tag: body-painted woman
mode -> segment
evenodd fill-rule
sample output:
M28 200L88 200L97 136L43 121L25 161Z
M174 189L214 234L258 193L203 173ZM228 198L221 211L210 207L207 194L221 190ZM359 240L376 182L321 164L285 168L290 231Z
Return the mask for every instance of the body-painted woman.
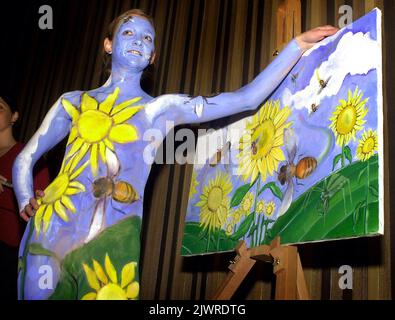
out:
M329 26L315 29L305 33L294 39L272 63L248 85L234 92L222 93L214 97L193 97L177 94L164 95L156 98L151 97L141 89L140 82L143 71L155 58L155 31L149 18L139 11L131 10L115 20L113 32L105 41L104 46L107 53L112 56L111 77L104 86L87 92L76 91L63 94L49 111L42 124L14 163L13 178L22 217L27 220L31 217L20 248L19 299L136 299L139 295L139 279L140 231L143 208L144 191L151 165L144 160L144 150L150 142L142 139L145 130L154 128L161 131L164 136L167 132L166 121L172 121L173 125L205 122L249 110L255 110L281 82L305 51L324 38L335 33L337 29ZM61 169L57 177L37 199L33 198L32 181L32 169L37 159L68 135L68 141Z

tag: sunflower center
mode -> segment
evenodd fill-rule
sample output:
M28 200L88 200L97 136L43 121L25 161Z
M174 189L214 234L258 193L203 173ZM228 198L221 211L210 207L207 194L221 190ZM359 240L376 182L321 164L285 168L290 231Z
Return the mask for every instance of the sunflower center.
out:
M126 294L124 290L118 285L112 283L105 286L100 289L97 295L97 300L127 300Z
M345 135L351 133L356 123L357 119L357 112L354 106L352 105L348 105L350 106L345 107L340 113L337 120L337 130L339 134Z
M375 140L371 137L369 137L365 142L362 149L363 153L367 154L371 152L372 151L373 151L375 144Z
M258 135L259 138L256 144L257 146L257 150L254 150L252 157L254 159L265 157L270 151L272 148L274 141L275 132L276 130L272 120L268 119L270 120L266 120L256 129L256 133L254 135Z
M270 215L273 213L273 207L272 206L268 206L266 212L269 216Z
M98 142L104 139L108 134L112 126L113 122L111 117L104 113L100 111L96 110L89 110L83 113L82 113L78 121L78 130L80 134L81 138L90 143Z
M67 189L68 187L69 182L69 178L67 173L63 173L56 177L56 178L45 190L45 194L43 198L42 197L42 202L47 204L52 203L61 198Z
M221 188L219 187L214 187L209 193L207 203L209 210L215 212L220 206L222 202L223 198L223 192Z

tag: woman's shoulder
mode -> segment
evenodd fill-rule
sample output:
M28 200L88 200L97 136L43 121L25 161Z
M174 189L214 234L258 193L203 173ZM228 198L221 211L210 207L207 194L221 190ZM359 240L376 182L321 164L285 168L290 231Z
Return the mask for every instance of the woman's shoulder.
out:
M72 91L64 93L61 95L60 100L67 100L73 104L78 104L78 101L79 103L81 97L84 92L85 91L75 90L77 91Z

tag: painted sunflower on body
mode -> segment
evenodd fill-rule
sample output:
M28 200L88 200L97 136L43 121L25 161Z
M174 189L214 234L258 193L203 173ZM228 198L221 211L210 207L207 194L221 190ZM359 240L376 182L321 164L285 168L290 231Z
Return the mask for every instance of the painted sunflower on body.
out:
M358 159L362 161L366 161L370 159L378 150L378 136L377 132L370 129L370 130L364 132L361 139L360 138L359 143L356 151L356 155Z
M72 145L66 156L66 159L75 156L74 161L78 163L90 150L90 157L91 169L94 176L98 174L99 154L104 164L106 164L106 151L110 150L114 153L114 147L113 143L129 143L138 140L139 136L137 128L132 125L125 122L135 115L138 111L142 109L142 106L133 106L142 98L140 97L125 101L117 105L115 103L119 95L119 88L116 88L113 93L109 94L104 101L100 103L85 92L82 96L80 111L66 99L62 99L62 105L71 118L73 123L67 145Z
M266 181L267 175L272 175L278 167L279 163L286 160L283 152L281 148L284 144L284 129L290 127L293 122L287 122L292 110L288 107L280 108L280 101L268 101L260 108L259 112L252 117L252 121L247 122L246 129L247 133L242 136L239 147L241 152L238 154L239 164L238 173L245 181L251 178L251 185L255 181L259 174L261 174L262 181Z
M340 100L340 104L333 113L333 117L328 120L332 121L330 127L334 133L336 138L336 142L339 146L343 147L349 143L351 139L355 140L357 132L363 129L363 125L367 122L364 119L368 111L365 107L368 100L368 98L362 101L363 93L356 88L353 94L349 89L348 96L348 101Z
M70 161L66 166L62 168L59 174L55 179L44 191L45 195L37 200L39 207L34 217L34 222L37 237L41 231L41 226L44 233L48 230L54 211L58 217L67 223L69 219L66 211L69 211L75 214L76 210L70 196L83 192L86 190L84 185L77 181L74 180L82 173L89 163L89 161L86 162L76 170L75 169L77 162Z
M89 285L94 291L86 294L82 297L82 300L136 300L139 294L139 282L134 281L135 277L137 262L131 262L125 265L122 269L120 283L118 280L117 272L107 253L105 259L105 272L102 267L97 261L93 259L93 271L87 264L83 264L84 271Z
M232 184L229 175L222 172L218 172L215 178L210 180L208 184L204 186L202 194L200 196L200 201L195 205L200 208L200 224L204 229L208 229L210 233L214 229L219 229L225 225L230 207L230 202L229 195L232 190Z

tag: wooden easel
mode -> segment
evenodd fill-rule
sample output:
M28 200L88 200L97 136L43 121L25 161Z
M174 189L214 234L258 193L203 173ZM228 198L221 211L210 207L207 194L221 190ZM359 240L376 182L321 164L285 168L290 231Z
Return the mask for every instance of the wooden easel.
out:
M280 238L276 238L270 245L264 245L254 248L248 249L244 241L240 241L236 249L237 256L231 263L229 267L230 271L227 277L214 296L212 300L229 300L235 292L257 261L260 261L272 263L274 268L273 272L276 276L276 283L275 300L309 300L310 298L305 279L298 251L295 246L280 246Z

